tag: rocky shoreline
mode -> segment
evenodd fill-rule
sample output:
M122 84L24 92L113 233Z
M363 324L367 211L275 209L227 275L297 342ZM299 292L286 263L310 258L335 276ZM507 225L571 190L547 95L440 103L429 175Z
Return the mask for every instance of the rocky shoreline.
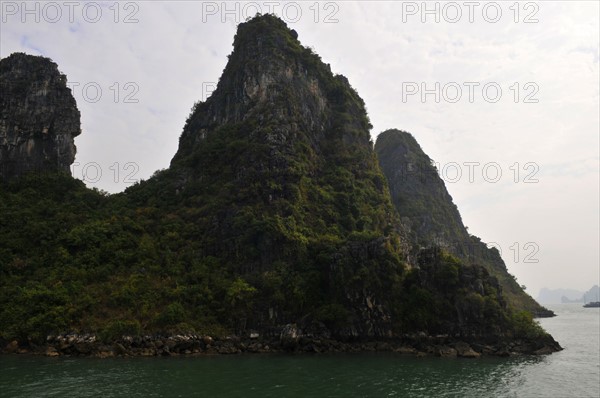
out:
M557 314L553 311L545 308L535 311L532 311L532 314L534 318L549 318L557 316L555 315Z
M216 338L191 334L183 334L167 336L124 336L111 343L100 342L94 334L66 334L55 336L48 336L46 343L40 345L29 342L12 341L2 345L2 354L33 354L54 357L64 356L108 358L115 357L137 357L227 355L249 353L330 353L353 352L392 352L419 357L429 356L446 357L478 358L482 356L494 356L507 357L525 355L545 355L562 350L559 344L550 337L536 340L485 341L486 339L463 339L446 335L430 336L423 333L373 341L340 341L327 338L297 337L261 338L256 332L247 337L230 336L225 338Z

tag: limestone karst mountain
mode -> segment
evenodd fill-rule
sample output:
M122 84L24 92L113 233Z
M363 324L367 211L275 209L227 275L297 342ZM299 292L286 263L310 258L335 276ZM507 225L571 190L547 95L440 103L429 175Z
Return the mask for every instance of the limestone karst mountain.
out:
M58 170L67 172L75 157L76 150L73 139L80 134L80 115L65 76L59 72L57 65L47 58L19 53L15 53L0 61L0 178L9 179L30 172L40 172Z
M438 246L458 257L466 264L477 264L483 266L499 281L507 301L515 308L528 310L537 316L553 316L553 312L541 306L522 289L508 270L498 251L494 248L490 248L479 238L470 234L464 225L458 210L447 190L432 161L423 151L413 136L409 133L398 130L388 130L378 136L375 147L383 171L389 184L392 200L399 214L403 217L404 223L410 230L409 236L413 246L420 247Z
M344 76L334 75L320 57L299 43L295 33L277 18L267 15L239 25L234 42L234 48L216 90L206 102L196 104L181 135L179 148L168 171L149 182L128 192L133 198L157 196L146 193L166 183L159 196L193 212L199 252L219 259L220 272L242 276L246 282L257 289L252 316L241 317L243 326L257 329L301 321L307 325L325 321L340 327L338 332L344 335L387 336L392 331L390 290L404 272L398 219L394 210L370 140L370 126L363 102Z
M215 92L209 99L195 105L186 123L171 166L121 194L109 196L85 188L82 183L60 174L26 176L0 186L0 339L36 343L59 341L47 336L59 333L94 334L100 342L115 344L117 352L161 354L199 350L214 352L211 336L221 338L223 352L253 351L260 336L262 349L341 350L340 342L393 341L436 349L428 336L441 335L444 344L471 342L482 352L506 355L509 342L514 352L547 353L561 348L525 313L509 308L498 280L484 266L466 264L437 246L418 251L394 207L370 137L370 123L362 100L344 76L334 75L320 57L300 44L294 31L276 16L262 15L239 25L234 48ZM84 339L85 344L67 345L56 343L64 353L94 354L100 348ZM142 336L190 336L167 347Z

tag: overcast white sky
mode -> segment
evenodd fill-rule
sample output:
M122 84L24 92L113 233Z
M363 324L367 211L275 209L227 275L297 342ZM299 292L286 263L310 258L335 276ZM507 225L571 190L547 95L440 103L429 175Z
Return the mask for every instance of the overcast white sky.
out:
M82 135L76 139L78 153L73 175L80 179L85 168L89 186L113 192L121 191L134 180L151 176L155 170L166 168L177 148L179 136L193 102L204 98L218 80L231 50L237 23L256 13L273 10L298 32L302 44L313 47L336 73L346 75L367 104L375 136L388 127L410 131L436 162L470 232L500 248L509 269L535 298L542 287L586 290L599 282L599 1L490 2L486 1L426 2L397 1L294 2L260 1L251 3L186 1L176 2L143 1L127 2L26 2L1 1L0 57L19 51L52 58L71 83L82 117Z

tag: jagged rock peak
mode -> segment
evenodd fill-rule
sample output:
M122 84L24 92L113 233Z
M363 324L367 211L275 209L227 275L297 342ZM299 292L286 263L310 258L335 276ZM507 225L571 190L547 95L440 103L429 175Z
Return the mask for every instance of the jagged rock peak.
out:
M80 122L80 113L70 90L67 86L67 77L58 70L57 64L48 58L20 53L14 53L0 61L0 179L8 180L28 172L41 172L58 170L68 172L77 152L73 139L81 133Z
M396 205L401 216L409 219L408 224L416 235L418 244L433 243L448 249L455 254L459 254L455 246L457 241L465 245L470 239L457 208L454 203L437 171L433 162L420 146L415 138L408 132L392 129L380 134L377 139L375 149L378 154L380 164L388 180L392 199Z
M464 225L461 216L433 162L410 133L394 129L379 134L375 147L381 167L388 182L392 200L405 225L409 230L409 235L414 247L438 246L455 255L468 265L476 264L481 265L499 280L508 302L515 308L527 310L537 316L552 316L552 312L542 307L526 293L509 273L498 251L494 248L490 248L476 236L472 236Z
M280 126L269 138L271 142L289 143L299 131L308 137L313 148L318 150L318 142L329 132L345 130L344 142L370 142L370 125L363 102L344 76L333 74L328 64L323 63L320 57L310 49L301 45L294 30L288 28L284 21L273 15L268 14L258 16L238 26L233 45L233 50L215 91L205 102L198 102L194 107L181 136L179 150L174 161L188 155L214 129L219 126L252 120L257 129L264 131L266 126ZM343 113L352 117L337 121L335 116Z

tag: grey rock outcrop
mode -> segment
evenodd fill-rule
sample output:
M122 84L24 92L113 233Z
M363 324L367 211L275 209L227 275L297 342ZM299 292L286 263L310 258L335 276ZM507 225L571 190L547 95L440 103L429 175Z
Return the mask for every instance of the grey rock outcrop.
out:
M392 129L379 134L375 147L381 167L388 182L393 202L409 232L414 248L437 246L461 259L465 265L477 264L484 267L498 280L509 303L516 308L529 311L535 316L541 317L554 316L553 312L543 307L526 293L509 273L497 249L488 247L481 239L470 234L464 225L461 216L435 166L432 160L422 149L414 137L408 132ZM481 288L475 284L472 288L477 292Z
M57 65L48 58L20 53L14 53L8 57L0 60L0 179L8 180L30 172L63 171L68 172L76 153L74 138L80 134L80 113L70 90L67 86L67 77L58 70Z
M294 143L303 140L318 153L322 153L324 143L335 130L342 133L344 143L369 144L368 121L361 117L349 118L337 123L335 117L340 110L355 115L365 115L364 103L343 75L333 75L328 64L323 64L318 56L303 48L295 33L291 34L284 22L268 15L240 25L234 41L234 49L216 89L206 101L196 103L180 138L179 149L171 164L176 164L191 154L205 143L206 138L224 125L231 125L253 121L253 125L247 127L247 138L270 147L271 167L282 169L286 167L293 152Z

